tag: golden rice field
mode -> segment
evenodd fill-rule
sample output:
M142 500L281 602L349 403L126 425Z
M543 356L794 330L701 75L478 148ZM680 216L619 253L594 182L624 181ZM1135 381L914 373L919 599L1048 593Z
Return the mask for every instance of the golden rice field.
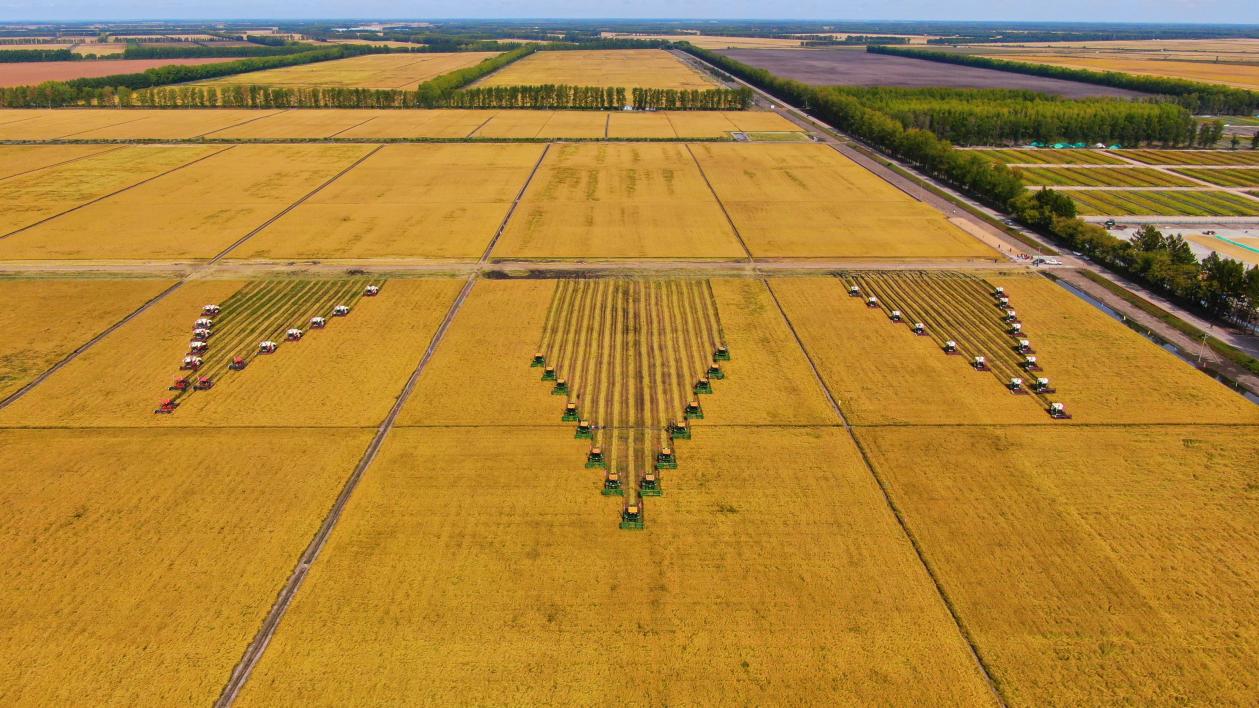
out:
M244 73L201 82L204 85L255 85L289 87L311 86L414 90L420 84L438 76L475 65L484 60L497 56L498 52L460 52L456 53L370 54L343 59Z
M1255 491L1259 481L1253 461L1259 456L1258 428L1193 426L1050 428L1046 427L960 427L862 428L857 435L896 499L1010 705L1122 703L1246 704L1259 690L1252 660L1259 648L1259 618L1253 600L1259 577L1253 552L1257 545Z
M203 427L190 429L0 429L1 501L7 511L0 520L0 556L6 560L0 579L0 649L0 700L11 706L91 704L166 705L211 703L273 602L277 593L371 436L369 429L254 429Z
M422 110L318 109L256 110L208 109L157 110L75 109L0 109L0 140L188 140L196 138L230 141L332 138L361 140L382 139L520 138L539 139L585 138L635 139L639 138L694 139L727 138L734 131L773 131L796 132L799 128L772 111L621 112L611 111L489 110L440 109ZM61 146L85 149L106 149L101 146ZM3 146L6 152L18 147L33 148L37 146ZM0 153L0 165L8 160Z
M1250 89L1259 88L1259 65L1217 63L1210 61L1178 61L1153 58L1133 58L1104 56L1065 56L1042 54L1000 54L999 58L1008 60L1105 71L1111 71L1158 76L1222 84Z
M52 219L0 239L0 259L165 259L214 257L371 152L372 145L342 145L291 144L287 145L235 145L204 148L211 156L94 203L83 204ZM40 174L46 179L99 158L93 158ZM192 148L155 148L187 154ZM16 180L7 180L0 188L17 186ZM128 151L156 149L132 146ZM106 153L100 160L124 153ZM133 219L136 214L145 214L145 219Z
M172 280L135 278L123 280L61 279L0 279L0 302L6 303L0 309L0 330L4 335L0 345L0 401L5 399L91 338L114 324L173 284Z
M543 145L515 144L418 144L384 146L346 175L267 226L233 254L231 258L477 258L483 254L544 151Z
M996 258L996 252L949 222L939 211L909 198L906 194L829 147L813 144L768 146L744 152L740 145L700 144L691 148L697 162L753 257L903 258L907 257L975 259Z
M796 132L774 112L308 111L0 111L0 141L100 141L0 146L0 577L0 703L7 705L235 705L592 704L909 705L1248 704L1258 692L1259 407L1046 279L1002 258L971 232L822 143L697 141L737 133ZM490 77L535 76L518 82L708 82L666 52L541 52ZM993 157L1069 183L1080 160L1165 186L1167 159L1209 169L1214 151L1006 151ZM410 82L425 67L332 63L282 81ZM1050 380L1032 392L1011 392L1011 376Z
M118 150L104 151L84 158L31 171L0 181L0 202L6 206L0 213L0 246L8 246L16 231L34 226L50 218L177 169L220 152L223 147L167 147L129 146ZM6 145L0 153L9 152ZM0 260L7 258L8 254L0 256Z
M842 694L857 702L934 700L983 705L990 697L946 611L845 433L835 428L715 428L688 442L689 468L648 511L651 532L634 535L605 522L620 502L598 496L594 470L572 470L567 458L572 434L558 428L426 428L401 428L382 451L379 466L354 499L341 526L242 696L244 706L284 702L387 702L406 695L436 702L603 703L621 700L628 684L643 700L654 703L827 702ZM529 681L486 676L487 668L529 671ZM331 626L338 627L338 642L325 641Z
M988 284L1005 287L1045 373L1074 417L1071 421L1053 421L1046 415L1043 402L1031 396L1012 396L993 375L974 371L968 364L971 355L997 356L996 341L979 339L972 320L962 317L949 337L959 343L964 356L946 356L935 337L914 337L906 324L891 324L884 310L867 308L860 298L847 297L845 284L834 278L779 279L771 283L787 314L851 422L864 425L904 425L1034 423L1062 425L1085 424L1259 423L1259 409L1224 387L1042 277L1016 275L986 277ZM898 293L920 309L931 308L948 317L951 303L956 286L945 281L899 286ZM912 321L914 311L906 307L906 322Z
M587 50L536 52L499 70L477 82L475 86L500 86L558 84L631 88L646 88L700 90L717 88L718 84L665 50L655 49L629 50Z

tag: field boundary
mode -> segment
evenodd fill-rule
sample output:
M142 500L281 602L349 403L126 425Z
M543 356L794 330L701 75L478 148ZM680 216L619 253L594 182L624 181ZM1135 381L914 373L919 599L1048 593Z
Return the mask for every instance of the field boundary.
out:
M164 290L156 295L128 314L78 347L25 385L0 401L0 411L24 396L45 380L99 342L168 296L186 282L186 278L181 278Z
M363 476L376 457L402 409L409 399L449 327L477 281L476 274L471 274L449 307L443 319L433 334L425 351L355 467L348 478L316 533L302 554L255 637L246 648L243 655L214 704L218 708L225 708L232 705L264 654L294 598L303 585L312 565L318 558Z
M96 198L49 216L5 234L0 234L0 240L6 239L70 213L74 212L168 175L202 161L222 154L232 149L233 145L225 148L176 166L150 177Z
M978 670L998 705L1004 707L1008 705L997 683L974 638L966 626L933 566L928 560L922 547L916 536L910 528L903 512L892 498L890 488L876 469L868 453L821 374L815 361L786 312L768 279L761 279L780 315L809 364L816 382L823 392L829 404L841 422L844 430L848 433L860 456L864 466L879 487L885 502L914 551L922 567L933 584L937 594L951 617Z

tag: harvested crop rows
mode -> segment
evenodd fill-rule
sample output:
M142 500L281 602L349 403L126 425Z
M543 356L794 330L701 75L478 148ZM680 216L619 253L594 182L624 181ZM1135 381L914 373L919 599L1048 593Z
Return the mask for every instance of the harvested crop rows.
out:
M1019 170L1027 184L1035 186L1153 187L1177 187L1200 186L1196 182L1164 171L1151 168L1129 167L1095 167L1087 168L1065 167L1024 167Z
M191 336L190 350L180 362L180 372L170 389L176 393L165 397L156 412L172 413L194 393L210 389L222 377L245 369L259 355L276 355L343 316L348 316L367 286L366 277L343 280L262 280L249 283L219 303L207 304L199 313L189 313ZM372 295L379 290L379 285L373 285Z
M1069 193L1083 215L1119 216L1130 215L1187 216L1259 216L1259 200L1228 192L1202 191L1112 190L1104 191L1074 190Z
M691 438L691 420L704 418L700 395L711 394L725 376L720 362L729 358L712 288L708 281L563 281L557 285L532 366L542 368L542 378L556 395L564 396L563 420L576 424L576 437L590 440L585 466L606 471L602 493L627 497L626 510L634 510L632 522L642 525L641 496L659 496L662 492L661 471L678 467L673 440Z
M979 373L990 372L1002 386L1016 395L1031 395L1038 399L1047 413L1063 417L1069 416L1064 406L1060 413L1054 410L1053 404L1062 402L1047 375L1013 307L1018 297L982 279L959 273L889 273L850 274L841 277L852 299L864 301L867 308L881 310L892 324L906 328L914 334L931 338L944 354L955 355Z

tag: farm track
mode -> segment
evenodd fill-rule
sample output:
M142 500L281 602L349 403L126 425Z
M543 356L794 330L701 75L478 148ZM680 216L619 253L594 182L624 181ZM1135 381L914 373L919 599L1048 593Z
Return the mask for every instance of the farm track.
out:
M98 157L107 153L121 149L126 146L119 145L119 146L96 152L78 156L61 161L11 174L0 178L0 182L36 172L70 164L85 159L92 157Z
M956 605L947 591L937 571L927 557L921 543L910 526L903 511L893 498L889 485L874 465L867 450L823 377L812 354L806 346L782 305L768 279L762 281L780 316L791 333L797 346L806 358L814 377L828 404L855 446L866 470L874 480L880 490L883 500L914 551L915 555L951 618L966 646L977 670L985 682L995 702L1003 708L1009 705L993 677L993 672L984 657L973 635L961 617Z

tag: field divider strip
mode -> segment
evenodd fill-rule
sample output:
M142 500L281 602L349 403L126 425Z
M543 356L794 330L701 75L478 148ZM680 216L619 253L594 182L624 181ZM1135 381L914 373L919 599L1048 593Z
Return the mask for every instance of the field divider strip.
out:
M10 232L0 235L0 240L9 238L65 215L79 210L178 171L207 159L220 155L236 147L236 145L232 145L225 148L176 166L157 174L114 191L39 220Z
M798 346L809 364L815 379L832 409L857 449L865 467L880 489L885 502L914 551L921 565L934 586L937 594L950 615L976 666L997 704L1004 707L1008 705L992 675L991 670L979 649L977 643L961 618L960 614L914 533L910 528L903 512L893 499L890 488L877 470L865 447L822 376L813 357L786 312L768 279L762 279L766 289Z
M683 145L694 162L697 169L711 193L726 219L745 254L749 263L755 262L752 254L733 219L704 171L702 166L697 157L694 153L689 143Z
M76 135L80 135L84 133L89 133L94 131L107 129L144 120L153 116L144 115L139 117L102 126L97 126L83 130L78 131L61 135L56 139L66 139Z
M346 481L323 522L302 554L255 637L246 648L241 660L233 671L215 704L216 708L225 708L232 705L261 659L297 593L302 587L312 565L318 558L363 476L376 457L385 439L393 428L397 418L417 386L419 380L452 322L466 300L477 280L476 274L471 274L467 279L432 336L422 356L355 467Z
M214 265L224 258L231 252L293 210L301 205L340 178L381 150L386 145L380 144L345 168L340 171L246 234L209 260L206 265Z
M96 152L90 153L58 162L8 175L0 178L0 182L36 172L61 166L89 158L98 156L121 149L126 145L118 145L118 146Z
M99 342L168 296L186 282L186 278L182 278L177 281L107 328L74 350L21 388L0 401L0 411L24 396L45 380Z
M494 118L499 114L496 112L486 118L486 119L466 135L465 134L464 139L469 139L476 135L483 128Z
M483 265L487 263L493 250L506 229L511 219L542 164L551 147L552 143L547 143L539 156L537 161L522 185L515 198L510 204L504 217L479 260L479 264Z

